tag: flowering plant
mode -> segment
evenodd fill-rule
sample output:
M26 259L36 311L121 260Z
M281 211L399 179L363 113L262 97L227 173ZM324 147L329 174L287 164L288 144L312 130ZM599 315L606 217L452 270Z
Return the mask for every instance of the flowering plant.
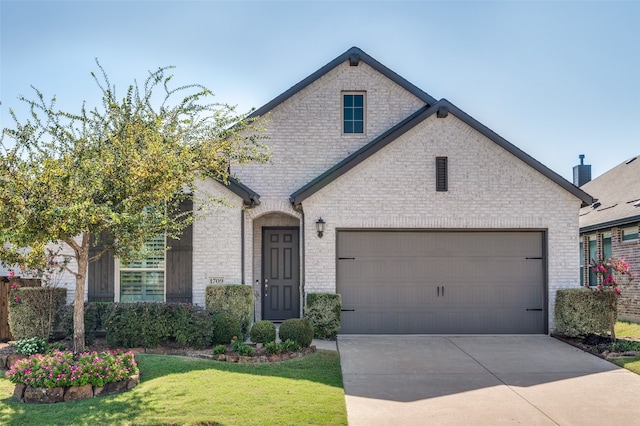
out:
M32 338L24 339L18 341L11 345L14 347L17 353L28 356L40 353L45 353L47 344L45 340L37 337Z
M627 279L627 284L631 282L635 277L631 272L631 265L623 258L619 258L611 257L605 260L600 257L597 261L591 258L590 266L591 270L597 277L597 287L589 287L589 283L585 283L585 287L590 288L600 293L601 297L606 297L609 301L611 305L610 316L610 330L611 336L615 341L615 324L617 317L617 305L618 299L622 292L621 286L624 280Z
M88 384L95 386L103 386L108 383L122 381L138 373L137 363L133 352L106 351L102 353L92 352L85 352L76 356L70 351L63 351L56 350L50 355L38 354L16 362L4 375L13 383L20 383L30 386L37 387L82 386Z

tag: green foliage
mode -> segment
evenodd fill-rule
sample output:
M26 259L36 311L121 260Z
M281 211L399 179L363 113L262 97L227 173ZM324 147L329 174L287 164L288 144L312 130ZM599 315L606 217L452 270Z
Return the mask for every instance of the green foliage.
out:
M281 344L274 341L269 342L265 343L264 347L267 352L271 354L280 354L282 351L282 346Z
M616 292L598 292L583 288L579 289L566 289L558 290L556 298L555 313L556 331L561 334L571 337L585 337L591 334L602 335L606 335L610 328L611 311L616 307L609 298L617 298Z
M281 341L291 340L299 344L303 347L309 347L313 339L314 333L313 327L308 320L304 319L293 318L286 320L280 325L279 334Z
M105 326L107 333L107 342L110 347L156 347L169 341L172 331L171 312L165 309L165 305L156 303L136 303L134 304L114 304L110 307L111 312L106 321Z
M28 356L40 353L41 354L46 352L47 346L47 342L43 339L36 337L31 338L19 340L11 345L15 348L15 351L19 354L26 355Z
M216 334L225 334L216 327L227 327L223 320L217 323L214 314L200 307L189 304L138 303L131 304L114 304L110 306L110 313L105 322L108 344L113 347L154 347L176 341L179 345L200 348L210 347L214 341Z
M55 351L50 355L39 354L29 358L17 361L5 375L12 383L20 383L35 387L82 386L89 384L96 386L103 386L108 383L125 380L138 372L137 364L133 353L108 352L99 354L95 352L91 353L85 352L75 357L72 352L65 352Z
M285 352L293 352L297 351L301 349L301 345L297 342L290 339L288 339L281 343L282 351Z
M222 285L211 285L206 287L205 305L208 310L218 313L225 313L231 315L237 319L241 326L241 334L246 338L249 333L249 329L253 315L254 296L252 287L247 285L228 284Z
M173 310L173 336L176 342L183 346L191 346L197 349L205 348L211 346L214 332L214 326L213 313L195 305L187 304L178 304L176 305L171 305Z
M216 355L224 354L226 351L226 346L221 344L220 345L216 345L213 350L213 354Z
M335 339L340 329L341 313L341 297L339 294L321 293L308 293L307 298L306 307L304 317L312 324L314 331L314 337L322 339Z
M242 330L239 321L234 316L223 313L218 313L213 315L213 329L212 344L226 344L238 336L240 336Z
M81 321L91 235L99 235L106 230L112 237L104 246L125 262L140 258L143 244L162 232L169 238L177 238L194 219L193 212L180 212L179 203L196 192L197 182L207 176L228 183L230 165L268 161L269 153L262 141L257 124L235 112L233 107L211 102L212 92L198 84L173 87L169 66L151 72L141 88L135 82L122 94L118 94L99 63L99 77L92 75L102 96L101 106L83 106L73 112L58 110L55 98L49 101L35 88L35 99L21 98L31 109L27 119L22 119L11 112L14 122L12 128L3 128L0 137L0 258L4 264L44 270L48 261L44 248L51 242L59 242L66 252L74 252L75 262L61 261L78 267L73 273L76 278L75 318ZM74 350L79 353L84 347L83 323L75 327ZM221 201L211 197L197 200L205 205Z
M48 340L52 333L57 310L66 302L66 288L39 287L22 287L11 289L9 299L9 321L10 329L14 339L19 340L35 337Z
M252 346L245 344L243 344L238 347L236 351L239 355L244 356L252 356L255 354L255 350Z
M612 352L620 352L635 351L640 352L640 341L618 340L612 343Z
M274 324L270 321L266 320L262 320L257 322L251 327L250 336L252 342L257 343L265 343L272 342L276 340L276 328Z

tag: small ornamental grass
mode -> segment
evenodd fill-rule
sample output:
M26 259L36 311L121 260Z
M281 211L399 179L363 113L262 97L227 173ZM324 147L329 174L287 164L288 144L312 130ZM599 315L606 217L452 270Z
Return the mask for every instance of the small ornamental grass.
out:
M96 386L103 386L108 383L122 381L138 373L138 369L134 354L130 352L109 351L101 353L93 352L86 352L76 356L70 351L63 352L56 350L50 355L37 354L25 359L15 362L11 369L4 374L14 384L23 384L34 387L44 387L48 388L70 386L83 386L89 384Z

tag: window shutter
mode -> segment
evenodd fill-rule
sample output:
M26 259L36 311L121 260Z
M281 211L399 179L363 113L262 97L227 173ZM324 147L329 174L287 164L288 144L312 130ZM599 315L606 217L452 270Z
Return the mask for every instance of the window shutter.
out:
M436 191L440 192L444 192L448 191L448 157L436 157Z
M97 260L90 261L104 250L104 242L109 241L110 235L103 231L96 247L92 246L96 241L94 236L91 237L91 246L89 251L88 280L88 302L114 302L115 263L113 253L109 251L104 252Z
M193 236L193 231L192 226L185 228L179 240L167 238L167 244L170 248L166 253L166 264L165 268L166 280L166 301L170 303L192 303L192 269L193 248L192 244ZM185 200L181 203L180 210L184 212L193 210L193 200Z

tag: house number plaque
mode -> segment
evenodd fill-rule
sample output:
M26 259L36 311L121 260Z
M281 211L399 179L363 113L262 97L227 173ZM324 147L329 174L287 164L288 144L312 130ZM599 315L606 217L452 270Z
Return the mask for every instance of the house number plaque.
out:
M210 285L219 284L223 284L224 282L224 277L209 277L209 281Z

